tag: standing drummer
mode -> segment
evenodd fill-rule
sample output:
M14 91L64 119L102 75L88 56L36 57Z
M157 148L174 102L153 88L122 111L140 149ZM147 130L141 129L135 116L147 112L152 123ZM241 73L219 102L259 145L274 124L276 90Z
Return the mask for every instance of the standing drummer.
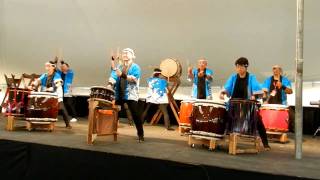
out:
M62 114L66 127L69 129L71 129L70 121L69 116L65 107L63 103L63 91L62 87L63 81L59 73L57 71L56 73L57 62L55 61L50 61L46 63L45 64L45 68L47 72L47 73L42 74L37 80L33 82L33 86L38 87L36 86L41 85L41 91L44 92L57 93L58 97L59 106L59 110L63 113Z
M203 99L212 99L211 85L213 78L213 72L212 70L207 68L207 60L204 58L200 58L198 61L198 68L196 68L188 67L188 79L193 81L192 92L192 98Z
M76 113L74 98L71 93L72 85L74 76L74 72L73 71L70 67L68 63L63 60L61 60L60 63L60 69L56 71L60 74L60 75L63 81L63 100L66 107L69 111L69 115L71 115L72 119L71 118L70 122L77 122L76 115L77 117L77 111Z
M273 73L273 75L269 77L265 80L263 84L264 98L263 98L265 103L272 104L278 104L287 105L287 94L292 94L291 81L282 75L282 68L278 65L274 65L272 69Z
M139 83L141 75L141 70L138 64L134 63L132 59L135 59L135 55L133 49L127 48L122 50L122 63L115 67L115 59L117 58L112 55L111 58L112 70L111 75L109 79L108 86L112 86L115 90L116 102L117 105L122 105L127 104L129 109L132 114L133 118L137 131L138 138L139 142L144 141L144 136L143 125L140 116L138 101L139 95L138 97L139 89Z
M164 122L166 129L166 130L170 131L174 130L174 129L170 127L170 121L167 109L168 103L169 103L167 93L167 88L168 84L166 80L162 78L161 77L161 69L157 68L155 68L153 73L153 77L152 77L147 80L148 89L146 98L147 106L144 110L141 119L143 123L144 121L148 111L152 105L157 105L159 109L160 109L164 116Z
M264 94L263 93L260 84L257 80L255 75L251 73L248 72L247 69L249 65L248 59L244 57L240 57L240 58L236 60L235 64L237 73L231 75L227 81L224 86L224 90L221 91L220 96L221 99L224 100L226 94L228 97L235 98L249 100L256 100L256 96ZM257 127L265 149L270 151L270 147L268 143L267 137L266 130L263 123L261 118L259 116L257 123Z

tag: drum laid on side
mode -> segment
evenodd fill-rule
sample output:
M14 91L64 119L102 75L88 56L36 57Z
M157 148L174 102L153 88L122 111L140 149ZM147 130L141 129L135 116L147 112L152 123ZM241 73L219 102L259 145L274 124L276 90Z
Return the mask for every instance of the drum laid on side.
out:
M257 122L259 117L258 110L257 101L250 100L236 99L231 99L230 101L228 113L229 122L229 126L228 131L231 133L238 133L243 135L247 135L256 136L257 126Z
M193 104L195 103L195 100L184 100L186 101L181 101L179 116L179 121L180 119L179 124L181 126L191 126L191 122L190 118L192 113Z
M268 131L283 132L288 132L289 122L289 110L288 106L275 104L263 104L260 108L260 114L265 127Z
M15 88L9 88L7 91L7 100L5 104L4 105L6 115L10 115L25 116L27 110L28 100L28 95L29 95L31 91L27 89Z
M173 77L174 78L179 78L181 76L182 72L182 67L179 61L175 59L168 58L164 60L160 63L161 74L166 77L169 78Z
M206 101L198 100L201 102L198 102L198 101L193 104L193 108L191 118L191 133L197 135L212 137L222 137L225 131L226 109L226 108L225 104L217 103L219 102L210 101Z
M58 101L58 97L56 93L40 92L31 92L31 93L28 98L29 98L29 101L27 109L26 118L27 121L46 122L53 122L57 121L59 105Z
M111 103L115 100L115 94L114 90L101 86L93 86L92 88L91 86L91 91L90 98L98 100L107 101Z

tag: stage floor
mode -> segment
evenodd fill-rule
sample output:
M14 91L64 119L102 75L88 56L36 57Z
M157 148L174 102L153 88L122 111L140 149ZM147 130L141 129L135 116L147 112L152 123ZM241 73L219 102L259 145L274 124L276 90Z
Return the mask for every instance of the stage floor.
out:
M320 137L313 138L310 136L304 136L303 151L303 160L294 160L294 145L293 134L289 134L290 142L285 144L275 143L270 143L271 151L263 151L258 154L243 154L234 156L227 153L227 149L223 146L213 152L200 146L192 148L187 144L187 136L182 136L176 131L166 131L163 126L151 126L145 123L145 142L141 143L137 142L135 127L132 127L127 124L125 119L122 119L118 130L119 134L117 142L113 142L113 136L99 136L93 145L87 145L86 139L87 137L87 119L82 118L77 122L72 124L73 128L71 130L64 128L64 122L60 120L56 125L55 132L35 131L29 132L25 130L19 130L11 132L4 130L6 120L1 116L0 123L0 139L14 140L24 142L28 142L79 149L112 153L125 155L167 160L191 164L199 164L231 169L261 172L271 174L320 179ZM18 124L24 124L21 120Z

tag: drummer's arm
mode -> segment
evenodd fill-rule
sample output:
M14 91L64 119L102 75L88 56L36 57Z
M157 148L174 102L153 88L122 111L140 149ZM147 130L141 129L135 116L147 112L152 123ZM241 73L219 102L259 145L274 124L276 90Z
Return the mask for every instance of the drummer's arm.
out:
M220 94L220 99L223 100L225 99L225 95L229 96L227 91L225 89L221 91Z
M58 81L55 83L57 88L58 102L62 102L63 100L63 93L62 82L60 81Z
M192 80L194 79L193 70L191 67L188 67L188 78Z
M211 74L208 74L207 76L206 74L206 78L208 81L212 81L213 80L213 76Z
M291 88L287 87L283 87L286 94L292 94L293 92Z
M131 67L135 69L132 69L132 73L124 76L127 76L125 77L127 80L128 81L131 83L137 83L139 78L140 78L141 74L141 70L140 67L136 66L135 67Z
M41 80L38 78L34 80L31 84L32 85L27 88L30 90L36 90L39 86L40 84L41 86Z

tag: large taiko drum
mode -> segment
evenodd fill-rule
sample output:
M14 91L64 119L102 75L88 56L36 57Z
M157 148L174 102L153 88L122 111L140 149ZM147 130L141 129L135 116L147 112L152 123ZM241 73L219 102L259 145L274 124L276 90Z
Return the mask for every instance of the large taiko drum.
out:
M112 102L115 98L115 94L114 90L101 86L93 86L92 88L91 86L91 91L90 98L92 98L98 100L105 100L109 102Z
M268 131L286 132L288 131L289 123L289 110L288 106L275 104L263 104L260 108L260 114L265 127Z
M172 77L179 78L181 75L182 71L182 67L179 61L175 59L168 58L164 60L160 63L161 74L166 77L168 78Z
M209 101L204 101L200 102L196 102L193 104L193 108L191 118L191 133L197 135L216 137L222 137L225 131L226 109L226 108L225 104L217 103L219 102Z
M190 119L193 107L193 105L195 102L195 100L184 100L186 101L181 101L179 116L179 121L180 119L179 124L181 126L191 126L191 121Z
M58 96L56 93L40 92L33 92L29 95L29 99L26 116L26 120L30 121L51 122L57 121L58 115L59 104L58 101Z
M257 101L251 100L235 99L231 99L230 101L228 113L229 123L229 128L228 128L230 133L238 133L244 135L249 135L256 136L257 127L257 123L259 118L259 111Z
M6 115L24 116L26 114L28 102L28 95L30 94L30 90L26 89L18 88L8 88L7 91L7 99L3 106Z

